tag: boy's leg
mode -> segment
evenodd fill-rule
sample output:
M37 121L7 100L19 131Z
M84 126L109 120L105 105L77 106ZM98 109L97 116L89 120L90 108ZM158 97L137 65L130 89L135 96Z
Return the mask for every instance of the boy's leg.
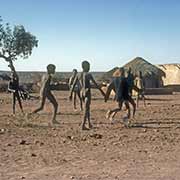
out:
M13 114L15 114L15 110L16 98L15 92L13 92L13 97L12 101L13 105Z
M80 94L80 91L78 90L77 94L79 98L80 104L80 108L82 112L83 109L83 105L82 98Z
M126 108L128 111L127 117L129 120L130 117L130 113L131 115L130 110L129 102L127 101L123 102L125 103Z
M106 119L109 119L111 115L111 110L108 110L106 114Z
M45 103L46 99L46 95L43 95L43 96L40 102L40 107L36 109L32 112L33 114L38 112L42 110L43 110Z
M16 93L16 95L19 105L20 108L22 113L23 113L23 109L21 99L19 93L19 91L14 92Z
M138 109L139 104L139 100L140 96L139 91L136 97L136 103Z
M128 100L133 107L133 118L134 118L136 111L136 104L134 100L130 95Z
M84 104L85 102L84 116L82 124L82 130L87 130L86 126L85 126L87 119L89 124L90 122L90 107L89 98L85 97Z
M53 94L52 93L48 93L47 96L48 100L53 104L54 109L52 121L54 123L59 123L56 121L56 117L58 108L58 104Z
M76 96L77 92L75 90L74 92L74 97L73 101L74 109L76 109Z
M88 102L88 109L87 116L88 124L89 128L93 128L92 123L90 121L90 105L91 103L89 99Z
M109 119L111 119L112 121L112 119L116 114L116 113L120 111L122 109L116 108L112 110L108 110L106 114L106 118Z
M110 111L110 114L112 114L111 118L113 121L113 119L118 112L121 111L122 107L123 101L119 102L118 103L118 108L115 109Z
M126 127L130 126L129 125L129 121L128 120L130 117L130 108L128 100L124 100L125 105L127 110L128 110L128 112L127 116L123 117L123 122ZM120 106L121 107L122 107L122 103L118 105Z
M118 108L116 108L112 110L108 110L106 114L106 119L108 119L112 120L114 116L115 116L117 112L121 111L122 105L121 103L121 108L119 108L120 106L118 101ZM112 116L111 117L111 115L112 115Z

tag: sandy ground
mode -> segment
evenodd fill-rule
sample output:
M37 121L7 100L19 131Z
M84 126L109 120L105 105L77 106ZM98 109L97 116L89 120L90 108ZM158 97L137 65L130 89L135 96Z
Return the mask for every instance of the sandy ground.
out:
M79 127L82 117L82 112L73 112L71 103L67 101L68 92L55 92L58 98L60 114L56 117L60 124L53 127L48 127L51 117L51 105L47 104L45 110L33 119L28 119L24 117L19 113L15 117L11 115L11 96L8 94L0 94L0 180L17 180L21 179L32 180L68 180L72 179L77 180L168 180L180 180L180 95L152 96L148 96L151 100L146 101L148 105L145 109L141 104L137 112L136 118L132 122L132 127L128 129L123 126L122 121L122 117L126 112L119 113L116 118L116 123L112 125L109 121L105 119L105 114L108 109L116 106L115 102L111 101L105 104L98 93L94 91L94 97L92 101L91 115L94 129L82 132ZM29 112L38 106L38 100L24 101L25 111Z

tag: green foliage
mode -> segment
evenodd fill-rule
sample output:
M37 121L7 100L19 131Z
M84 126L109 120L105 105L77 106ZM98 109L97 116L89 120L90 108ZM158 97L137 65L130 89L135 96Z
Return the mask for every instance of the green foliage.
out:
M23 25L19 25L15 26L12 28L11 27L8 23L4 24L0 16L0 58L4 58L6 61L11 62L14 60L17 60L17 58L22 58L24 59L29 57L32 53L33 48L38 46L38 41L35 36L31 34L32 33L26 31Z

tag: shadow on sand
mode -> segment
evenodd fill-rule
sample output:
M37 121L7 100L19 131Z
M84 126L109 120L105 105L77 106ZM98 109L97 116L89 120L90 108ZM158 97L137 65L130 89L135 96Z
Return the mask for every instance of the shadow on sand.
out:
M132 123L131 128L142 128L157 129L161 128L162 129L168 129L173 127L180 128L180 118L165 118L161 119L155 119L151 121L147 122L143 122L139 123L138 122L134 123Z

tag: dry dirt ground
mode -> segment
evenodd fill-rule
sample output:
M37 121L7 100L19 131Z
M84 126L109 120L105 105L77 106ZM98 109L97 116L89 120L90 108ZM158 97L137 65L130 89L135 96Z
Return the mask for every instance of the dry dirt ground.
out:
M180 95L152 96L148 96L147 107L145 108L141 105L137 112L136 118L132 122L132 127L128 129L123 126L122 121L122 117L126 112L119 113L116 118L116 123L112 125L109 121L105 119L105 114L108 109L116 106L115 102L111 101L105 104L99 93L93 92L93 96L91 112L92 121L94 125L94 129L82 132L79 127L82 117L82 112L77 111L73 112L71 103L67 100L68 92L55 92L58 99L60 112L56 118L61 123L53 127L48 126L51 116L51 105L47 104L44 111L39 116L35 116L34 119L28 119L19 113L15 117L11 115L11 98L10 94L0 94L0 180L18 180L22 179L29 180L116 180L180 180ZM29 112L38 106L38 100L24 101L25 111Z

